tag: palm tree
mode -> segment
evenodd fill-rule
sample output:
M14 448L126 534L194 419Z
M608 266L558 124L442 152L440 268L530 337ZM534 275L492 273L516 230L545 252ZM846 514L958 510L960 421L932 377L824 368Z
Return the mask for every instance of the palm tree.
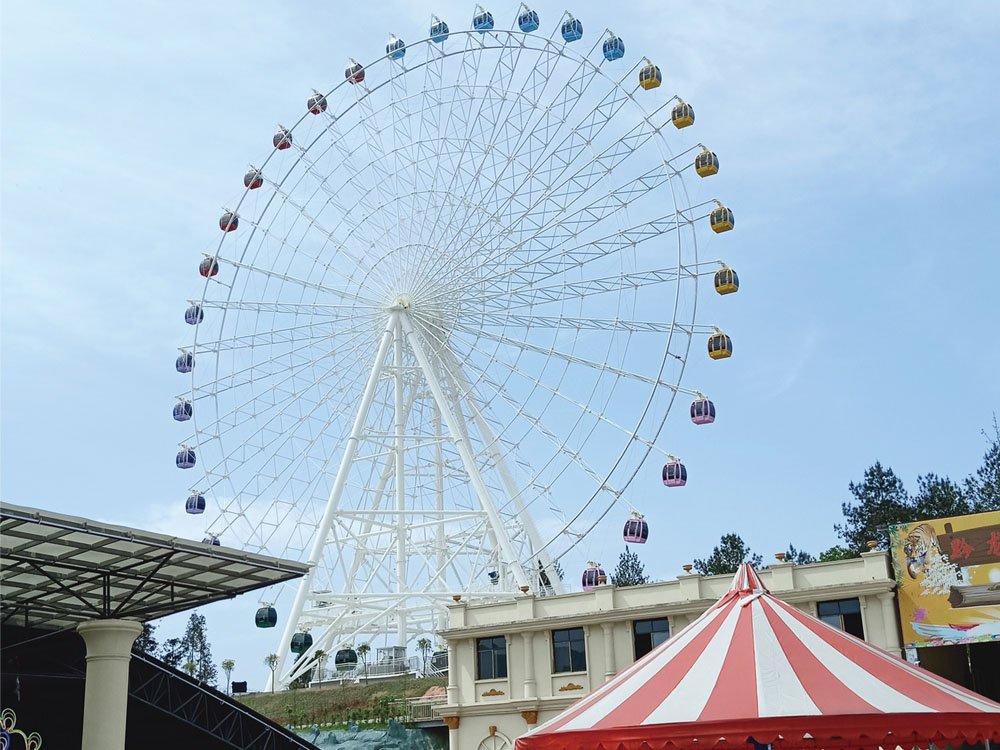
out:
M317 682L323 681L324 675L325 665L329 658L329 654L323 649L318 649L314 654L315 663L317 667L318 674L315 678Z
M226 675L226 690L227 694L231 694L230 690L231 686L230 677L231 679L231 674L235 667L235 661L232 659L226 659L222 661L221 666Z
M277 654L270 654L264 658L264 664L271 670L271 691L273 694L275 680L274 673L279 662L279 658Z
M182 667L183 671L187 673L193 678L196 671L197 670L197 666L194 661L188 660Z
M416 645L422 656L423 666L423 673L426 674L427 670L427 662L428 654L432 648L432 642L426 638L422 638L418 640Z
M365 679L367 679L367 656L370 652L370 646L366 643L362 643L357 647L356 652L362 660Z

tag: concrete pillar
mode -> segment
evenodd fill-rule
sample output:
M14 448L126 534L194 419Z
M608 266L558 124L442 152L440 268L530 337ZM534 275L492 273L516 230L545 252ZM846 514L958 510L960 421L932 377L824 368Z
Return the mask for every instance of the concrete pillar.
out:
M876 596L881 605L884 639L883 648L897 655L901 655L901 646L899 630L896 620L895 596L893 591L879 593Z
M448 670L447 701L449 705L455 705L459 703L458 668L459 663L458 650L458 645L456 641L448 641Z
M85 692L82 750L124 750L125 742L129 671L132 646L142 630L142 625L137 621L109 619L83 622L77 628L87 647Z
M533 642L534 636L534 632L521 632L522 639L524 671L523 692L523 697L527 699L537 698L537 686L534 665Z
M613 623L601 623L604 641L604 681L606 682L612 678L616 673L615 644L614 642Z

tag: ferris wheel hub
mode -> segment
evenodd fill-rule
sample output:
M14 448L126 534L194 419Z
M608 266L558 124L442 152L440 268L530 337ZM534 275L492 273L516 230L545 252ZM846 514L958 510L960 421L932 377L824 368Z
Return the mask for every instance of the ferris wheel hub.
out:
M395 299L386 309L390 311L401 311L410 309L412 305L412 300L410 296L406 294L400 294Z

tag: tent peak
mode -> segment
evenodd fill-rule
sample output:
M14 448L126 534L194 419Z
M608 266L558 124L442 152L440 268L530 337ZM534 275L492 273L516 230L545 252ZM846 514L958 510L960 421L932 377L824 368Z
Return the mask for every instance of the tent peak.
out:
M741 594L758 593L758 592L769 593L757 572L750 563L744 562L740 566L734 576L730 590L730 592Z

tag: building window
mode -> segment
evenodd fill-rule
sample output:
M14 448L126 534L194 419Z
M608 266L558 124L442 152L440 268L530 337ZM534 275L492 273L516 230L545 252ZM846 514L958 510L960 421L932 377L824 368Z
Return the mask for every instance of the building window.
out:
M859 638L864 638L864 631L859 600L858 598L819 602L817 606L819 619L833 626Z
M506 640L504 636L477 639L477 679L481 680L496 679L502 679L507 677L507 661Z
M585 638L583 628L573 628L569 629L552 631L553 653L553 673L587 671L586 660Z
M667 618L640 620L633 622L633 635L635 658L638 659L650 652L655 647L666 641L669 637L669 623Z

